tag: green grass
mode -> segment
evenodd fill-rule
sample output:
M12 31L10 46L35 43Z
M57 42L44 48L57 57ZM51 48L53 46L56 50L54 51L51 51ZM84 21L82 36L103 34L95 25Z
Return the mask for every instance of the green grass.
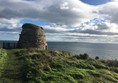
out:
M2 73L1 72L3 72L4 66L7 60L7 54L5 50L1 49L0 50L0 72L1 70L0 75L0 77Z
M87 54L75 55L72 54L68 52L60 51L55 50L55 51L48 50L44 51L41 51L37 49L23 49L5 50L1 49L0 52L0 56L4 57L4 59L0 59L0 65L3 65L3 61L5 63L4 66L1 66L2 71L0 71L1 74L0 79L0 83L118 83L118 65L115 63L118 63L118 61L117 60L113 61L113 60L110 62L106 60L97 60L90 58ZM111 62L113 65L110 65Z

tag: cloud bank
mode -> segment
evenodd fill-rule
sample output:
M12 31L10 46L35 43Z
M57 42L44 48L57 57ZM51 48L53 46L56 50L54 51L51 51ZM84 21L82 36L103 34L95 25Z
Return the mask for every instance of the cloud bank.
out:
M117 0L113 0L104 4L98 5L91 5L81 2L83 1L77 0L31 0L0 0L0 34L2 34L2 36L0 38L1 40L8 39L10 40L15 38L17 40L19 35L18 35L21 30L21 28L20 28L23 23L22 20L26 19L34 21L42 21L42 20L46 22L46 24L40 26L43 26L46 32L48 42L49 41L68 41L87 42L98 42L117 43L118 41L117 39L118 35L118 21L117 17L118 13L118 5L117 7L118 2ZM52 37L53 35L53 39Z

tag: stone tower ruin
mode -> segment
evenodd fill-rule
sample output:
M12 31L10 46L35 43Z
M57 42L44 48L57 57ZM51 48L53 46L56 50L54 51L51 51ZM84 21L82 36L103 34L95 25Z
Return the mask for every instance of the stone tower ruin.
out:
M24 23L26 24L23 24L22 28L22 32L21 32L17 46L19 48L39 48L41 50L46 50L47 49L47 45L46 40L45 33L42 27L32 24L28 23Z

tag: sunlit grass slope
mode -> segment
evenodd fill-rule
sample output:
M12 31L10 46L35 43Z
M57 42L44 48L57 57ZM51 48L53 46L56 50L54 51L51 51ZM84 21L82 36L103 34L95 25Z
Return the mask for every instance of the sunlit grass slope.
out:
M5 50L1 49L0 52L0 83L118 83L118 61L114 60L109 61L107 60L97 60L90 58L87 54L75 55L68 52L62 51L56 51L58 50L52 51L48 50L44 51L41 51L37 49L23 49Z

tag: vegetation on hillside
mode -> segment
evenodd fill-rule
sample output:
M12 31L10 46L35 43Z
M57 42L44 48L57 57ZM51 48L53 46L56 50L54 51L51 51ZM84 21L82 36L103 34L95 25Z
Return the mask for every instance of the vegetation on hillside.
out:
M88 56L88 54L86 54L74 55L68 52L53 50L52 52L51 50L41 51L37 49L16 49L14 50L7 50L7 53L1 52L3 50L0 50L0 56L4 55L7 56L8 60L7 58L6 63L3 69L4 72L0 72L2 74L0 78L1 82L0 83L4 81L4 83L118 83L118 61L116 60L99 60L99 58L93 59ZM2 61L1 58L0 60ZM10 71L9 69L10 67Z
M1 77L1 73L4 68L5 63L7 60L7 54L5 50L1 49L0 50L0 75Z

